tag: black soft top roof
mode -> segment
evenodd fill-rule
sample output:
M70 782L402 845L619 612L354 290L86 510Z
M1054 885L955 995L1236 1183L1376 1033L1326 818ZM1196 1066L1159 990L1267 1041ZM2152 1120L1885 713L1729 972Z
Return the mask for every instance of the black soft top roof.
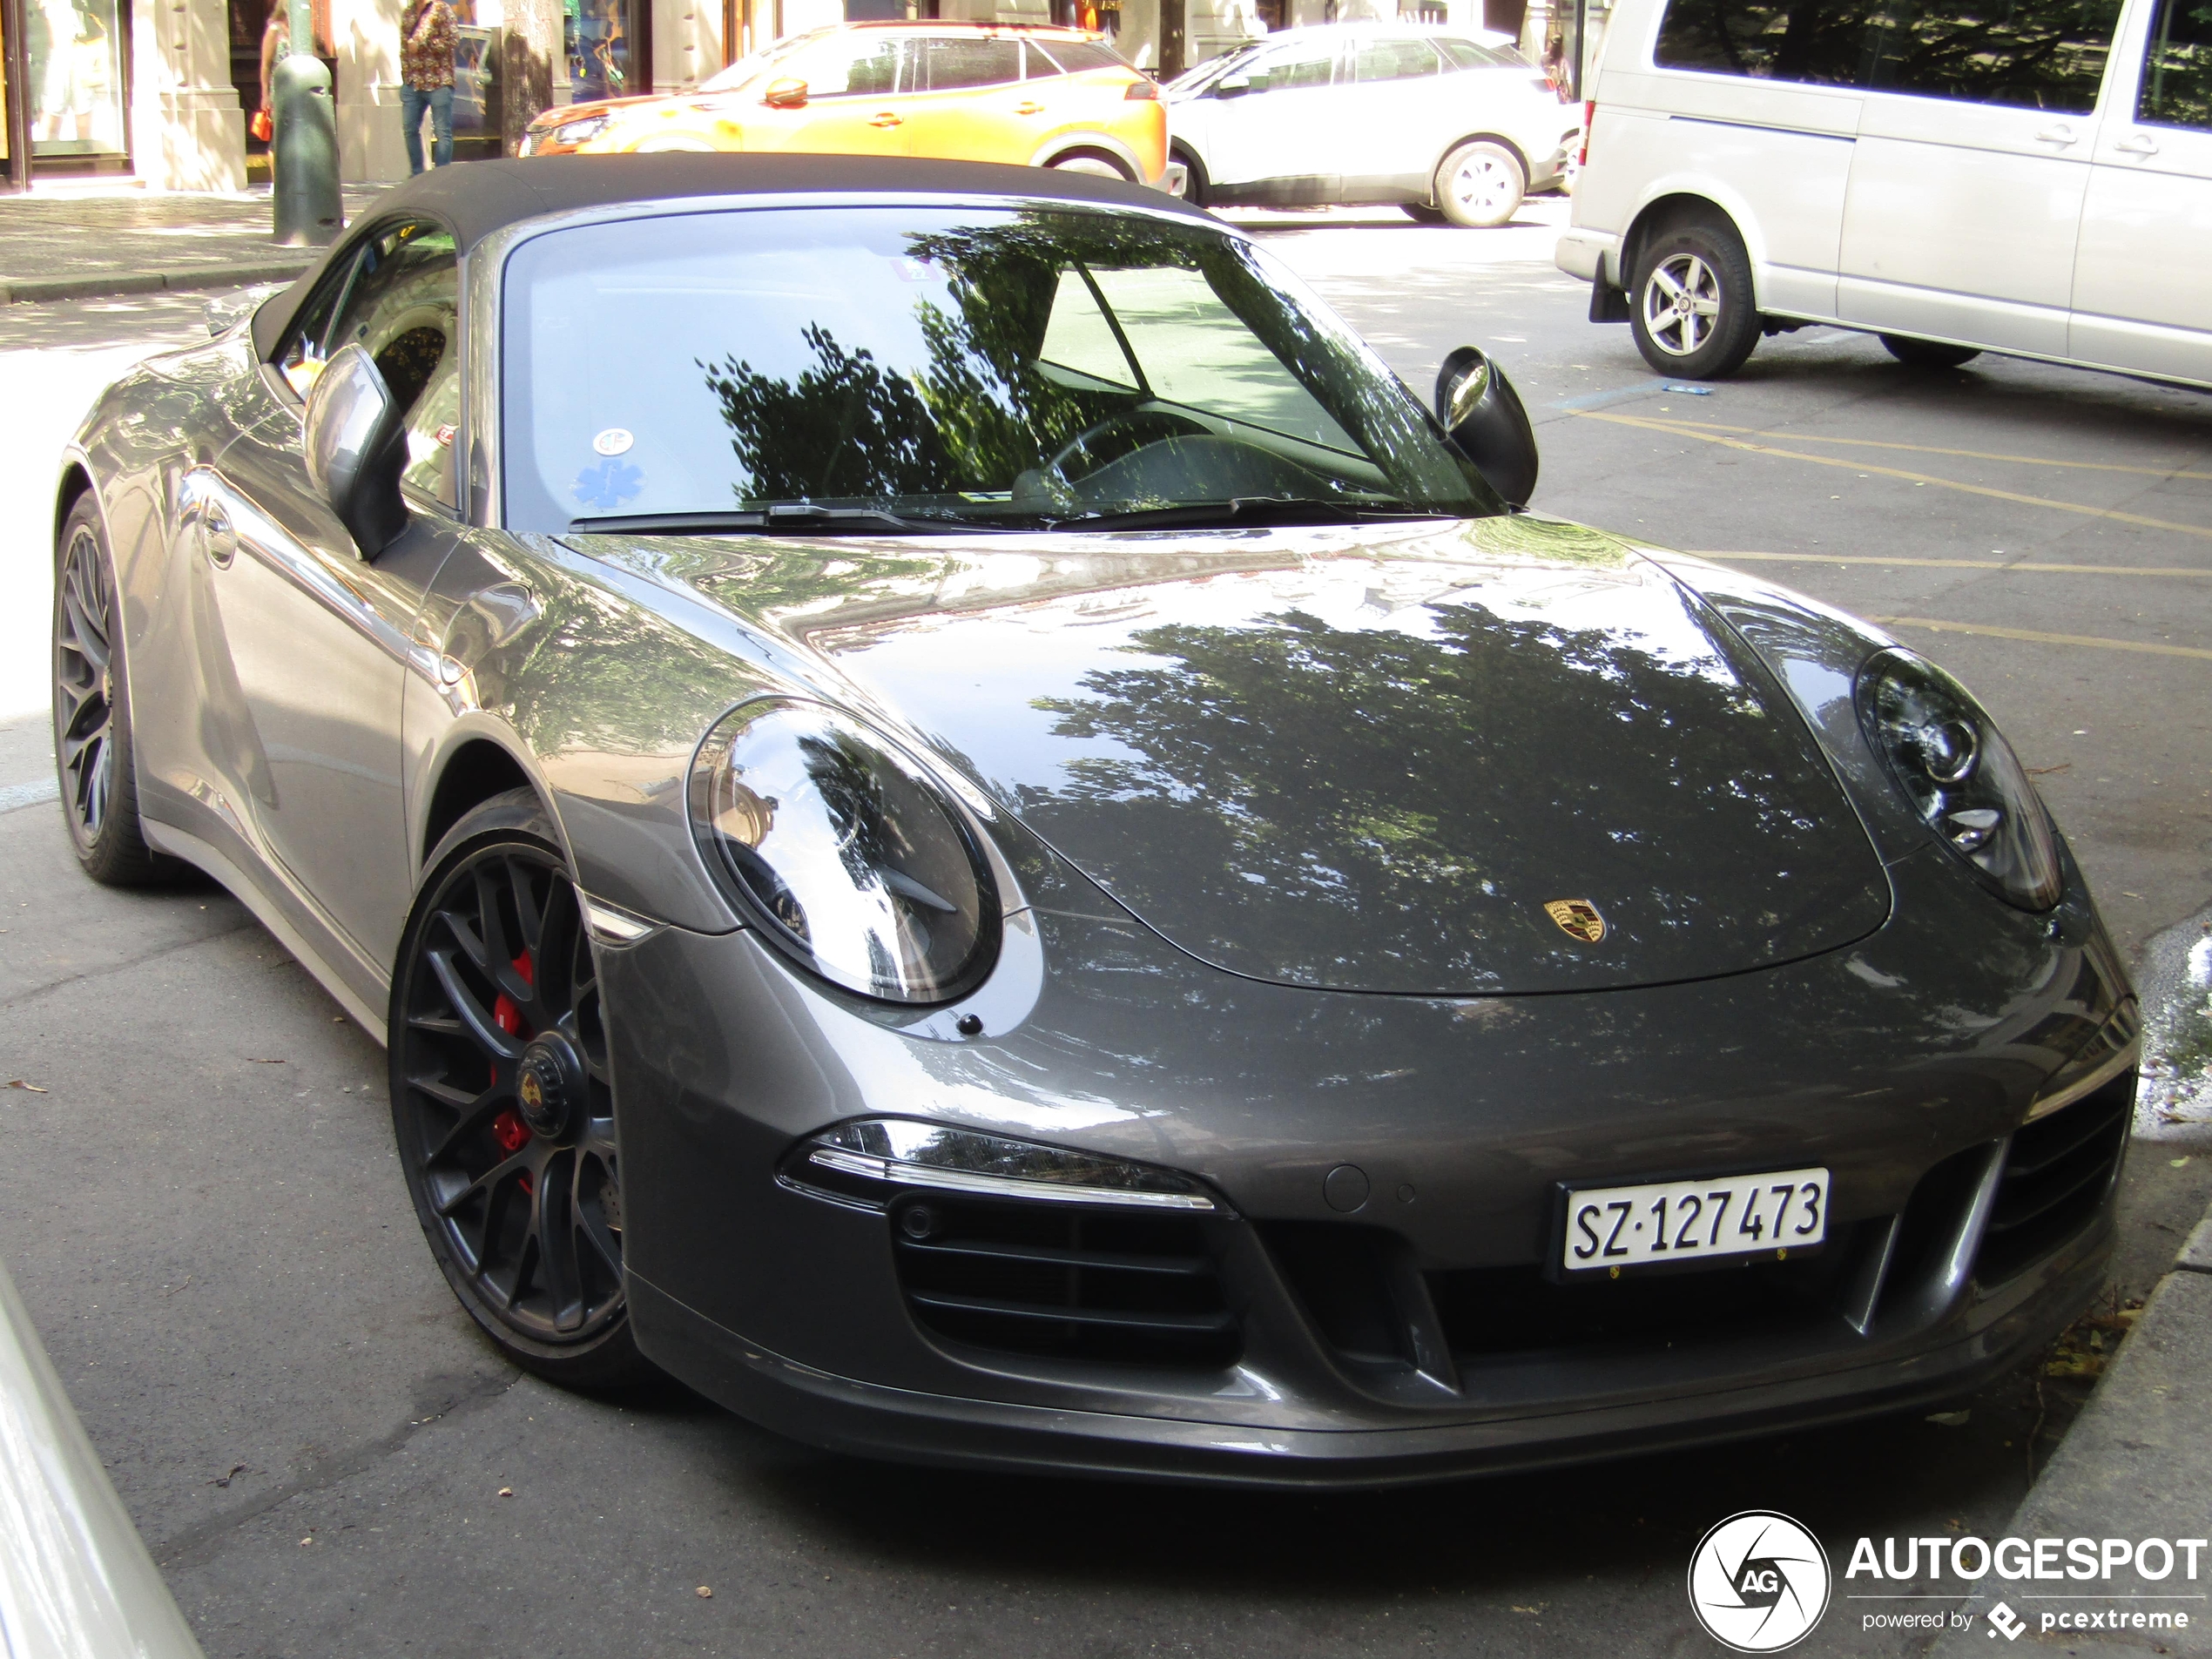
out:
M1056 170L970 162L839 155L671 152L645 155L572 156L471 162L429 170L379 198L372 210L290 288L262 307L254 317L252 332L261 356L273 352L297 308L330 262L352 246L363 230L401 215L421 214L442 220L454 233L461 253L516 222L574 209L710 197L799 193L848 195L859 206L873 198L932 193L1050 199L1177 211L1202 220L1209 216L1161 192L1130 183Z

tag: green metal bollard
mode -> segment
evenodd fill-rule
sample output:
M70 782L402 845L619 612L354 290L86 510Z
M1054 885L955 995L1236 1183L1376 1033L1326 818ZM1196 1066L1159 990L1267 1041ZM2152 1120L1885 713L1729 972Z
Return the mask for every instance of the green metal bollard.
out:
M281 57L272 68L271 99L273 109L273 242L283 246L327 246L336 239L343 227L343 212L339 184L339 155L331 78L327 68L308 51L293 51Z

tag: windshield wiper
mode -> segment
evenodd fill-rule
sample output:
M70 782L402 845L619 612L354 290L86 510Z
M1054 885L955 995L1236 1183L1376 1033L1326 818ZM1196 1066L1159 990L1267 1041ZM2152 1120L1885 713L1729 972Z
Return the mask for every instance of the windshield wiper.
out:
M880 532L937 533L981 528L967 521L947 517L915 518L875 509L822 506L806 502L776 503L753 509L589 516L571 520L570 533L701 535L744 530L801 535Z
M1168 529L1227 524L1273 525L1406 521L1455 516L1446 511L1405 507L1375 507L1316 498L1245 496L1224 502L1179 503L1158 507L1048 517L1045 526L1055 529L1104 530L1123 529Z

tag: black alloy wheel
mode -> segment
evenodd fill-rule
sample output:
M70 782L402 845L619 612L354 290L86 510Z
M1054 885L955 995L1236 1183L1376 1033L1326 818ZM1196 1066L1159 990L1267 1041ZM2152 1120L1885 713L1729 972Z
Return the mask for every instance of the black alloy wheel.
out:
M518 790L469 813L439 846L403 938L388 1030L392 1103L401 1161L425 1235L454 1291L497 1345L519 1366L570 1387L621 1386L651 1372L631 1337L623 1273L624 1227L604 1013L593 948L567 864L536 796Z
M1980 349L1885 333L1878 337L1885 349L1900 363L1915 368L1946 368L1959 367L1980 355Z
M64 524L58 543L52 637L53 732L59 797L78 862L92 879L111 886L142 886L172 880L183 867L147 847L138 817L116 583L95 499L89 493L80 497Z

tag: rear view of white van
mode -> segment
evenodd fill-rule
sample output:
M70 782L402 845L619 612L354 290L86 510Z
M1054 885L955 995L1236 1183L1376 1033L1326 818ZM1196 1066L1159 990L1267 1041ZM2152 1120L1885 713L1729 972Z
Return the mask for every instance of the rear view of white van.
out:
M1614 14L1585 124L1588 147L1557 265L1593 283L1592 320L1627 320L1647 361L1670 376L1722 379L1739 368L1763 335L1817 322L1874 332L1905 362L1957 364L1986 349L2212 387L2212 4L2206 0L1623 0Z

